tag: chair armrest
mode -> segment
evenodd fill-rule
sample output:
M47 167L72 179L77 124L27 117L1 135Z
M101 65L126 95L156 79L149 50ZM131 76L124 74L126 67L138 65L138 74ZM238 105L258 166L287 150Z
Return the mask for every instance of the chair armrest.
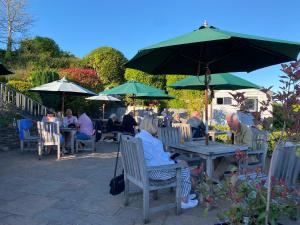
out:
M252 155L263 154L266 152L262 150L249 150L248 152L247 150L247 155Z
M146 171L161 170L170 170L175 169L173 170L181 169L182 167L182 165L178 164L170 164L170 165L154 166L149 167L145 168L148 170Z
M191 138L192 141L198 141L205 140L205 137L201 137L197 138Z

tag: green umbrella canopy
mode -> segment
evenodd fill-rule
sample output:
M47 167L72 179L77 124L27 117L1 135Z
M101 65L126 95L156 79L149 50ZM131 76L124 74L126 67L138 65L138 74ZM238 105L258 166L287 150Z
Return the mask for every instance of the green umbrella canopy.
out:
M245 89L252 88L259 89L260 87L255 84L248 81L232 74L228 73L223 73L219 74L212 74L209 84L210 89L215 90L232 90ZM187 89L204 90L206 89L205 80L204 76L200 76L198 77L194 76L190 76L182 80L180 80L176 82L169 86L175 89Z
M129 81L119 86L113 88L99 93L100 94L113 94L124 95L128 94L137 95L141 93L161 92L165 92L163 90L137 82L138 81Z
M296 60L300 49L300 43L293 42L261 37L225 31L211 26L202 26L197 30L150 46L142 49L126 64L126 67L141 70L153 74L185 74L189 75L193 74L198 75L206 73L206 67L209 67L211 74L229 72L250 72L257 69L284 62Z
M12 72L8 70L1 64L0 65L0 75L7 75L12 74Z
M174 97L167 94L167 93L159 91L159 92L142 93L137 94L135 97L137 99L141 99L158 100L163 100L174 99Z

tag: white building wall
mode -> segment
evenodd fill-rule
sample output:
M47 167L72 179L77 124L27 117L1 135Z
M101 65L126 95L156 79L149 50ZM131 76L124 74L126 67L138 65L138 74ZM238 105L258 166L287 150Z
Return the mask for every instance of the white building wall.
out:
M213 118L212 123L217 123L224 124L226 114L234 112L236 112L239 108L231 105L221 104L217 104L217 99L227 97L232 99L232 105L236 105L236 103L232 98L232 96L228 93L234 93L237 91L222 90L218 90L220 91L215 91L214 96L214 98L212 102ZM245 92L245 97L250 98L257 99L257 110L254 111L259 111L259 110L261 106L261 101L267 101L267 97L266 94L259 90L255 89L240 89L242 90L238 90L238 92ZM262 116L263 118L272 117L273 106L269 106L268 111L264 112ZM209 118L211 118L211 106L209 106Z

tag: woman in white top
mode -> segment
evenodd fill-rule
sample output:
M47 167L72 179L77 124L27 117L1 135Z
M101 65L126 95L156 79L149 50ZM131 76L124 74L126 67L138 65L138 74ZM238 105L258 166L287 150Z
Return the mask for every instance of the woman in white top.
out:
M156 135L158 126L158 121L156 118L149 116L145 116L140 125L140 131L135 137L141 139L143 144L144 153L145 159L147 166L156 166L167 165L176 163L174 160L170 159L170 153L164 151L163 145L161 141L153 136ZM183 162L177 162L183 165L181 177L181 193L182 199L181 204L181 208L185 209L194 207L198 205L198 200L191 200L197 196L193 195L190 195L191 188L191 184L190 171L186 163L182 161ZM149 174L149 178L155 180L166 180L172 178L176 176L176 172L172 170L173 171L160 171L151 171Z
M75 116L73 116L72 111L71 109L67 109L66 112L66 117L63 118L63 122L64 126L70 126L68 125L72 124L76 125L77 123L77 117Z

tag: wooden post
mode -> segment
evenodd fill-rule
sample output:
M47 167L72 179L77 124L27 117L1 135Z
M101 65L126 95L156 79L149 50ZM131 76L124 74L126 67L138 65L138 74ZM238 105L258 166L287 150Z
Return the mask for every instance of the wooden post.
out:
M104 120L105 114L105 103L103 103L102 108L102 117Z
M133 94L133 114L135 118L135 94Z
M61 111L62 109L62 115L64 115L64 100L65 94L63 91L62 96L62 106Z

